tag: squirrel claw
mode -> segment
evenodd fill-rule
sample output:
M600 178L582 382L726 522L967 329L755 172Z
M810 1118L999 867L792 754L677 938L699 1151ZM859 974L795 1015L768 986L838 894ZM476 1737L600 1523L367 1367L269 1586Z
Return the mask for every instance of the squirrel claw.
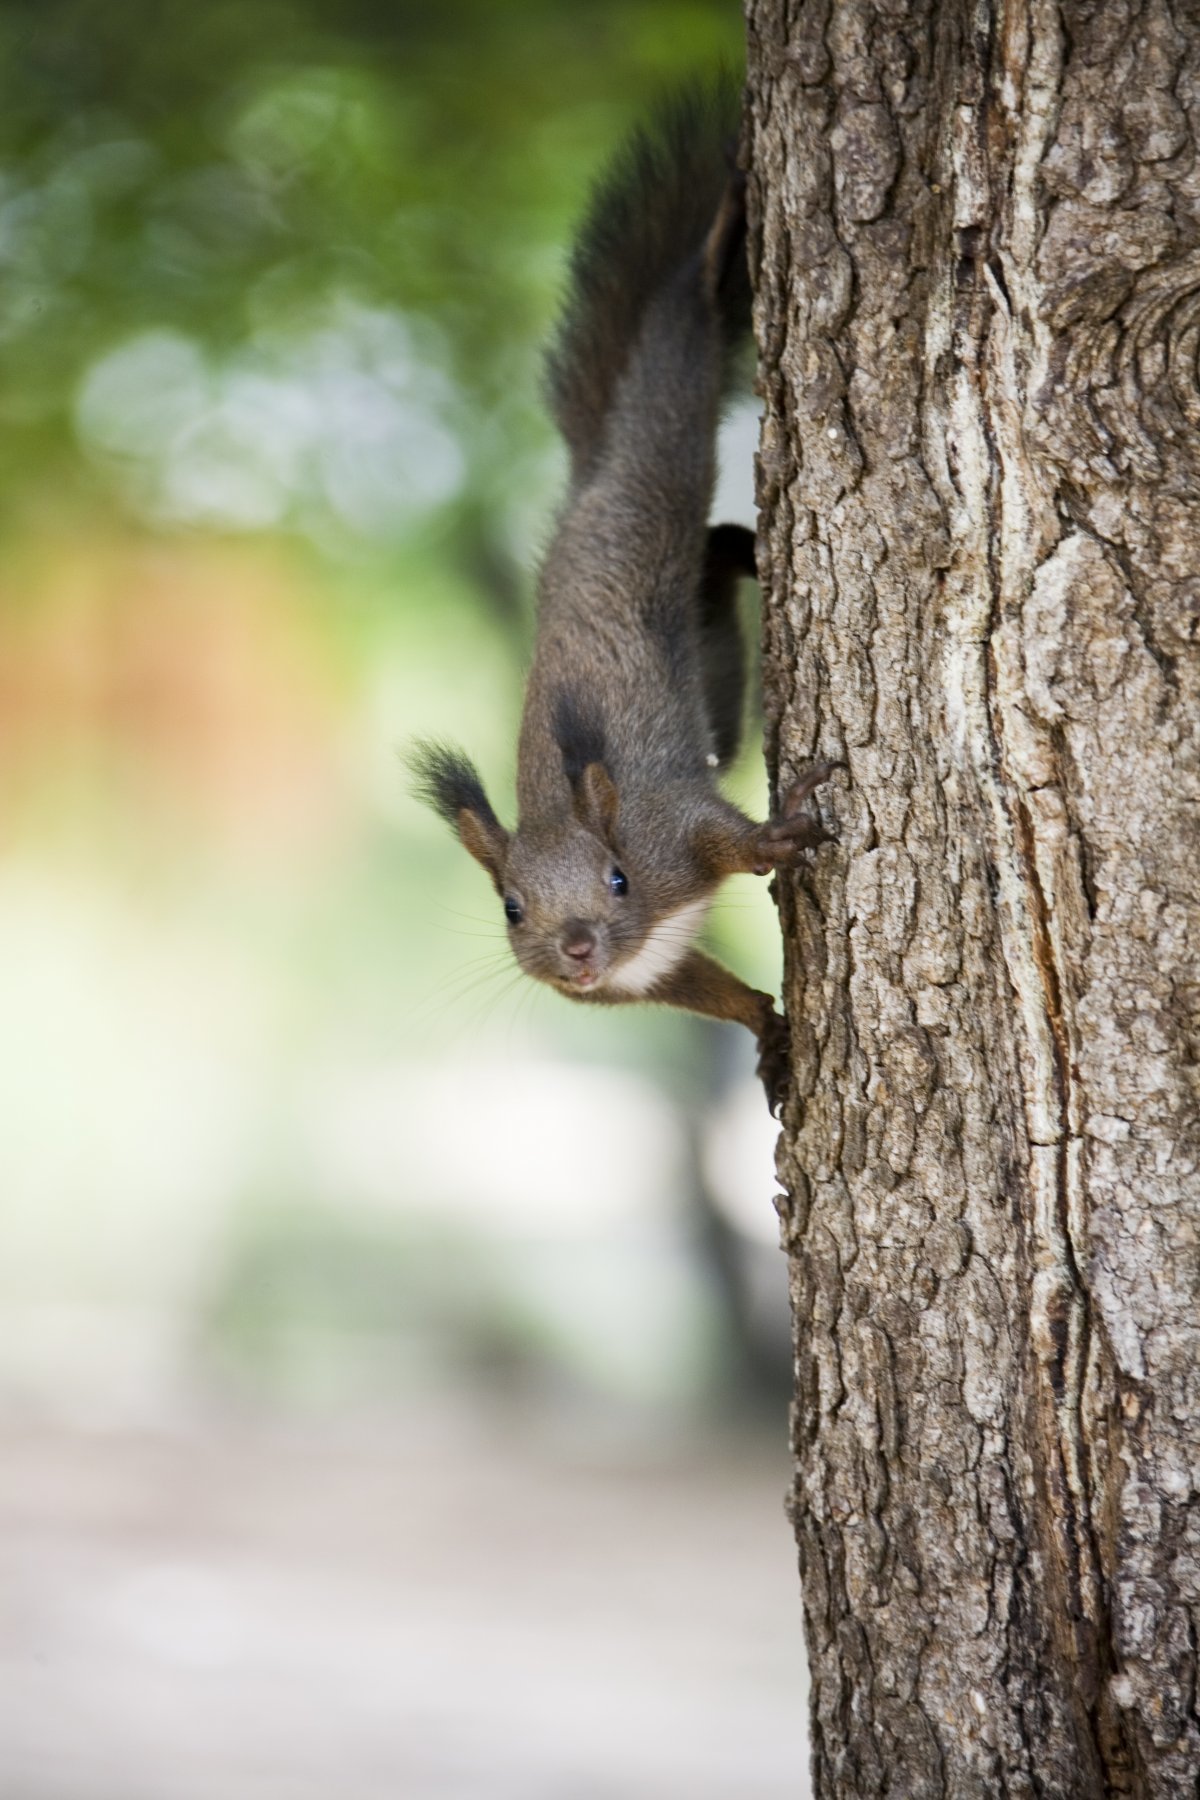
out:
M803 851L833 840L835 834L818 818L801 817L781 818L769 820L758 832L755 843L755 872L764 874L777 867L791 867L797 863Z
M835 771L845 765L838 762L824 762L812 765L789 789L784 799L781 817L787 819L794 817L810 794L827 781Z
M785 797L781 811L759 828L755 840L755 872L765 873L774 867L795 865L802 851L833 840L836 834L817 817L802 811L805 802L816 788L825 782L840 764L822 763L813 766L792 785Z
M773 1009L764 1022L758 1037L759 1052L756 1072L762 1082L771 1114L778 1117L789 1090L791 1076L790 1053L790 1033L787 1020Z

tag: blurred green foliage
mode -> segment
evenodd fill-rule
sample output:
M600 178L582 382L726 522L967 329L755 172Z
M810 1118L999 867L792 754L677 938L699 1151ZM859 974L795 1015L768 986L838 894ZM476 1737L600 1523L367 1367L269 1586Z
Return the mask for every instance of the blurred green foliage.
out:
M320 487L303 479L317 430L294 414L330 398L318 374L390 371L426 442L400 461L415 503L406 505L402 478L337 523L384 539L411 534L448 506L467 552L492 573L549 440L538 402L538 346L552 314L572 221L596 165L650 94L684 73L740 58L741 16L730 0L519 0L448 0L438 5L259 0L239 4L62 2L51 7L16 4L0 13L0 268L0 474L8 512L55 481L57 504L119 492L151 517L238 527L309 526ZM203 413L221 400L248 415L209 429L208 492L163 496L138 458L163 459L173 435L205 432ZM287 411L254 442L254 412ZM345 477L370 475L369 443ZM75 422L91 456L76 454Z

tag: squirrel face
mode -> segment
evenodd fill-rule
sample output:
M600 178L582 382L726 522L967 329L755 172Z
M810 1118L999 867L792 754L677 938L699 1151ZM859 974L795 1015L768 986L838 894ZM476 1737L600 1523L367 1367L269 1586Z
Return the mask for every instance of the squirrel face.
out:
M574 995L605 984L641 948L649 923L644 899L608 841L571 819L559 830L526 837L519 830L509 840L499 883L513 953L526 973Z
M638 983L648 948L655 968L663 963L663 950L651 942L663 924L634 868L623 861L619 840L617 791L603 764L587 762L564 786L565 809L531 829L508 832L495 815L472 763L446 745L428 744L417 749L413 764L419 792L457 831L463 845L486 870L503 905L514 956L528 974L576 997L606 986L621 989L626 976Z

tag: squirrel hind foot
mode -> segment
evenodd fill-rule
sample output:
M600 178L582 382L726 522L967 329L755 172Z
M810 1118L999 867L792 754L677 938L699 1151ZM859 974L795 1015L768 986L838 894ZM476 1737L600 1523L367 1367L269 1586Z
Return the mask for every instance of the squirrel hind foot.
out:
M765 1018L758 1034L758 1054L756 1072L762 1082L770 1113L778 1118L789 1091L791 1080L790 1031L787 1019L773 1009Z

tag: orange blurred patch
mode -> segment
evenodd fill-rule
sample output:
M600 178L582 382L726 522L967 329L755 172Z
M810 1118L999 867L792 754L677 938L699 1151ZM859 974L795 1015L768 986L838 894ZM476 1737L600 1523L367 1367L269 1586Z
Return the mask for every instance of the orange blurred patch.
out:
M155 834L198 833L256 853L311 853L326 841L349 807L337 753L347 704L331 645L322 639L312 588L278 550L203 542L144 542L89 538L9 559L0 587L0 817L9 832L22 819L44 814L47 795L59 828L73 811L126 815Z

